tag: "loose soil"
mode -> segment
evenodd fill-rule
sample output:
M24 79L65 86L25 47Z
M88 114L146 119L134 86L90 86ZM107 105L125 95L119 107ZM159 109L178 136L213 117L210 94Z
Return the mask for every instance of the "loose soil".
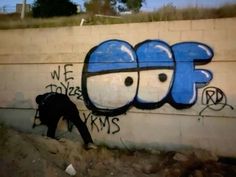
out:
M66 139L56 140L33 134L24 133L11 129L0 126L0 177L66 177L71 176L64 171L69 164L72 164L77 173L76 173L75 177L160 177L236 177L236 166L232 163L224 163L211 153L210 152L195 150L184 152L166 152L156 151L150 152L139 150L127 151L129 150L111 149L100 146L95 150L85 150L81 143Z

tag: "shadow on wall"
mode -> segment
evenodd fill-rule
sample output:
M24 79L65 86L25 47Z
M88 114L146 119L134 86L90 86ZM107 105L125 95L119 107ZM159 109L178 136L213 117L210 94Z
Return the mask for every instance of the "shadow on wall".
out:
M2 122L7 125L15 128L19 130L26 131L26 132L31 131L29 132L33 131L31 129L34 118L35 113L35 109L33 107L32 100L30 99L25 99L24 94L21 92L16 92L14 97L8 105L4 108L0 109L0 122ZM40 129L39 131L36 131L41 133L44 130Z
M28 109L33 109L33 107L32 100L30 99L26 99L24 98L24 94L21 92L17 92L16 91L15 96L11 102L7 105L7 107L12 108L19 108L23 109L21 108L25 109L23 108Z

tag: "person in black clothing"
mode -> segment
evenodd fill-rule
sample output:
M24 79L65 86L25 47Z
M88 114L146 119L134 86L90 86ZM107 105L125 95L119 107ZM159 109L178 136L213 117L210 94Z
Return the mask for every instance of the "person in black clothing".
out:
M41 124L45 125L48 127L47 134L48 137L55 138L55 134L57 126L59 120L63 115L63 118L67 120L67 122L71 122L76 126L80 133L87 149L95 149L96 147L93 143L93 141L87 127L81 119L80 120L79 112L75 104L71 101L67 95L52 92L50 93L46 93L42 95L38 95L36 98L36 102L38 105L38 109L36 115L36 118L40 118ZM38 113L39 115L38 117L37 115ZM33 128L35 125L34 123Z

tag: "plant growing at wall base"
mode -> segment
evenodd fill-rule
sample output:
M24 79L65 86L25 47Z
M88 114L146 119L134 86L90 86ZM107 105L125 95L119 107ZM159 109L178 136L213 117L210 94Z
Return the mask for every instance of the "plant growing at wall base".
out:
M42 17L44 18L58 16L69 16L73 15L77 13L77 6L69 0L37 0L33 3L32 12L33 17Z

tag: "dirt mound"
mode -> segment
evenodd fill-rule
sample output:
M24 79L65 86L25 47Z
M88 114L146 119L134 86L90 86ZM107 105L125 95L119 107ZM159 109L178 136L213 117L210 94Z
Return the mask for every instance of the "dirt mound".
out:
M80 177L106 177L110 176L119 177L144 177L148 176L163 177L232 177L236 176L236 168L234 165L224 164L218 161L212 153L206 153L206 151L170 152L161 152L157 151L154 153L143 151L130 151L114 149L108 149L104 147L100 147L96 150L85 150L80 143L65 139L56 140L36 135L23 133L14 130L1 127L0 130L0 177L66 177L70 176L65 171L66 167L71 163L77 172L75 176ZM203 154L204 158L203 158L198 154Z

